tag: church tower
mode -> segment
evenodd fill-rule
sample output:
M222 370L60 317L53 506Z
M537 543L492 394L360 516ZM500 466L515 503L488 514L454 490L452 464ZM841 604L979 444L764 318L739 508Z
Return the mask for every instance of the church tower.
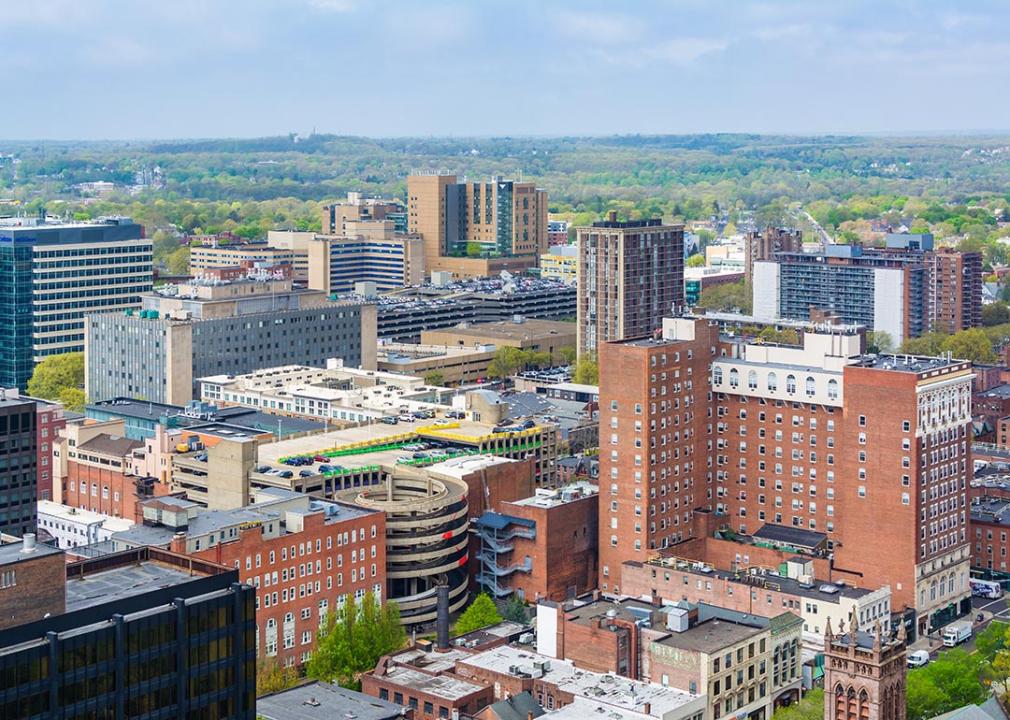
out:
M833 634L830 622L826 626L824 677L825 701L825 720L906 720L906 688L907 666L904 624L900 623L897 639L884 638L878 621L873 634L858 631L858 624L853 616L847 633L843 620L838 635Z

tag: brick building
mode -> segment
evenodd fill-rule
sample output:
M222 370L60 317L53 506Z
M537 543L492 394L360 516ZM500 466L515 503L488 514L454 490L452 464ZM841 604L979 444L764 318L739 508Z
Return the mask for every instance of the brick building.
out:
M594 352L605 342L652 334L660 327L662 319L684 307L684 225L664 225L661 218L618 222L613 211L608 220L594 223L589 227L577 228L577 242L579 247L577 328L579 353Z
M61 429L67 425L63 407L59 404L36 398L30 398L35 402L36 410L37 484L37 500L48 500L53 498L53 478L52 455L53 444L57 438Z
M66 608L66 559L63 552L56 548L37 544L35 535L30 533L19 542L0 545L0 630L30 622L38 621L48 616L62 614Z
M385 568L385 518L381 512L313 498L299 493L273 488L256 491L254 504L233 510L209 511L192 502L172 497L159 498L142 503L143 524L112 536L113 549L118 550L152 545L236 569L242 581L257 588L256 607L256 643L258 656L274 658L286 667L306 661L314 648L317 633L326 613L342 606L350 598L361 600L369 590L384 600Z
M586 597L563 603L540 603L537 609L538 652L573 663L576 667L593 672L608 673L707 695L711 719L743 713L755 717L770 717L773 707L800 697L800 648L802 619L788 611L777 611L771 616L754 615L711 605L680 602L674 605L631 599L617 601Z
M475 555L480 563L476 579L481 588L499 599L513 594L531 601L542 599L560 600L582 594L594 588L597 576L598 510L598 487L582 481L556 490L538 489L535 495L516 501L498 503L499 512L486 512L473 521L476 538Z
M988 495L973 499L970 507L971 553L971 567L981 570L989 570L1006 573L1010 567L1008 536L1010 532L1010 496L1005 492L997 492L1003 497Z
M982 325L982 254L978 252L960 252L950 248L940 248L926 256L929 267L930 328L950 334Z
M620 566L627 560L645 561L655 551L692 537L691 511L700 507L715 511L721 528L743 535L759 533L766 524L821 533L836 568L857 578L860 586L874 589L890 584L895 609L915 609L914 632L932 630L969 609L966 487L972 470L970 440L971 363L948 359L864 355L862 332L848 325L806 331L801 348L743 342L719 333L703 319L680 318L664 321L664 338L605 343L601 352L601 461L600 588L620 593ZM884 542L891 552L867 555L863 549Z
M904 627L899 628L897 639L887 639L878 628L873 634L856 631L851 623L847 633L842 625L837 636L828 626L824 640L824 684L825 720L906 720L906 653Z
M779 252L803 252L803 246L802 231L786 228L765 227L764 231L753 231L747 234L744 239L744 270L747 282L751 281L754 261L766 261L775 259L775 254Z

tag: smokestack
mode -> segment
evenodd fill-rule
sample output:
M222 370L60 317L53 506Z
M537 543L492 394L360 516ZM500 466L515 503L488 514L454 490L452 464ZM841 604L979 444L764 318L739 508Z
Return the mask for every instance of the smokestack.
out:
M437 647L437 651L447 651L449 648L449 587L446 583L436 587L437 607L436 629Z

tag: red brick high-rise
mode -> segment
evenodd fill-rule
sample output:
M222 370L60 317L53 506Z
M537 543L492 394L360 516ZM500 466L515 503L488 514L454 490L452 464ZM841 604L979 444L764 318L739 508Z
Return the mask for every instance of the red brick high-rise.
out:
M930 292L929 297L930 328L947 334L982 326L981 310L982 270L982 254L977 252L961 252L948 248L942 248L928 254Z
M970 449L971 363L956 360L865 355L863 334L850 325L805 332L802 347L747 343L723 336L703 319L680 318L664 322L664 338L607 343L601 350L600 423L600 588L619 593L621 564L628 560L644 561L657 550L690 537L694 508L714 510L720 527L747 536L766 527L779 536L826 547L837 570L867 589L890 585L895 609L914 608L918 633L943 624L968 606L967 484L972 468Z

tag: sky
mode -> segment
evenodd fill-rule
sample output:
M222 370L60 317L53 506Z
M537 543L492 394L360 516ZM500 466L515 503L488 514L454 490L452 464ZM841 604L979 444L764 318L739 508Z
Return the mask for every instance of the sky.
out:
M411 136L593 135L719 132L792 133L898 133L1010 129L1010 3L1000 0L608 0L0 0L0 67L7 94L0 117L0 139L126 139L263 136L315 132L378 137Z

